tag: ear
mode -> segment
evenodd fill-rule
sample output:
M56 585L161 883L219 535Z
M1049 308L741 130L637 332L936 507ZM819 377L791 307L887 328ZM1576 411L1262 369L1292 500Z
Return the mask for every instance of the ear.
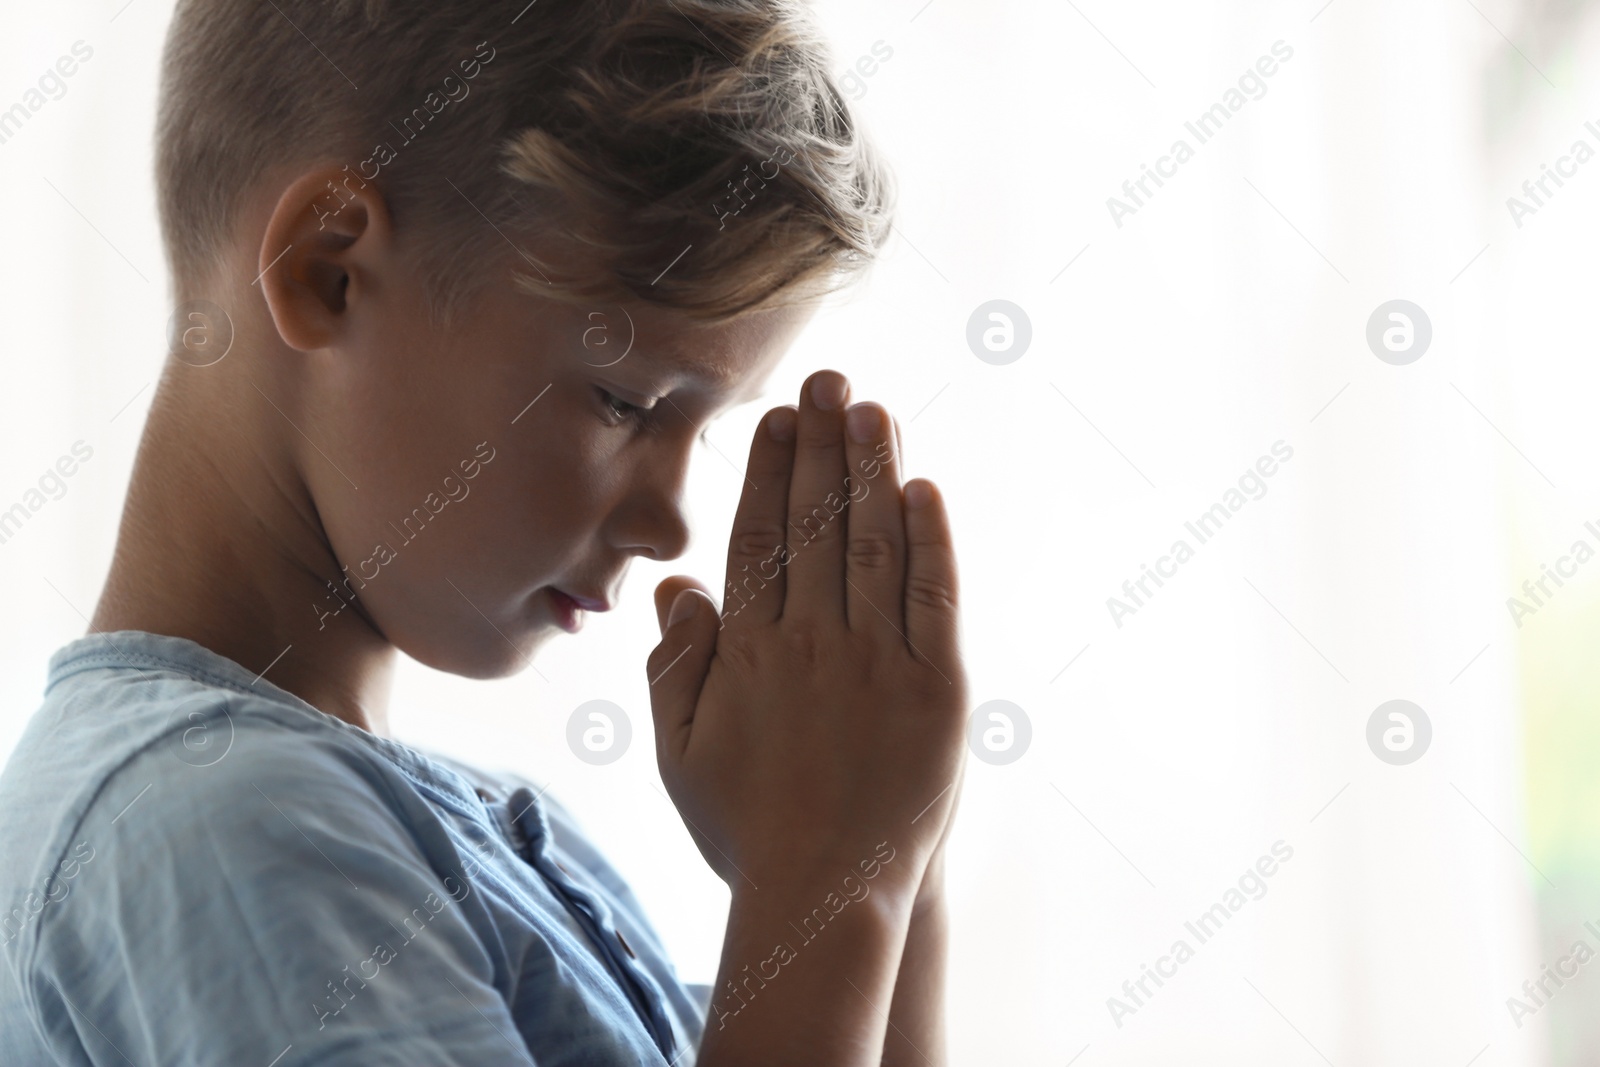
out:
M382 271L393 268L393 230L386 201L376 184L363 179L348 167L336 168L328 166L303 174L284 190L267 223L259 253L260 285L276 329L286 344L299 351L310 351L332 345L347 328L351 306L371 299L377 288L374 281Z

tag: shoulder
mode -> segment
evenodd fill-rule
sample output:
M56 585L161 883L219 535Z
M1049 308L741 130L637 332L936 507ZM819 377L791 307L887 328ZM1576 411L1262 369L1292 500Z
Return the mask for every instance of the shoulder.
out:
M360 887L351 869L373 872L398 865L427 870L441 817L423 782L411 776L372 739L263 703L219 693L192 703L182 717L111 771L86 807L73 840L105 855L107 870L118 878L136 878L144 894L188 895L194 886L224 887L245 901L267 905L264 895L294 885L307 889L323 877L332 886Z
M0 779L0 910L0 953L14 983L0 982L0 1031L30 1024L60 1062L88 1062L91 1050L142 1048L151 1062L238 1062L271 1061L292 1039L295 1051L279 1064L376 1062L405 1039L432 1062L506 1063L503 1034L513 1026L496 988L491 929L476 896L461 902L449 895L449 865L459 862L446 823L468 807L460 787L411 751L323 714L191 642L121 631L102 640L77 642L52 662L51 685ZM447 976L460 996L439 996L439 979ZM358 1010L343 1010L359 994Z
M483 1050L484 1061L502 1039L480 1010L504 1030L492 984L495 970L471 908L455 907L441 871L456 861L424 783L362 740L237 700L197 702L181 723L152 737L105 777L67 841L73 868L58 871L59 892L33 916L13 966L31 1013L57 1048L72 1048L74 1010L89 1011L110 1041L143 1041L174 1054L196 1042L227 1052L212 1062L243 1062L286 1032L299 1051L343 1047L362 1058L402 1035L426 1033ZM437 995L441 976L453 980L466 1000ZM381 971L386 977L371 993L364 989ZM149 998L117 991L150 990Z
M198 685L165 699L152 701L113 737L93 728L60 737L62 744L98 745L88 774L79 778L78 836L91 835L149 846L159 838L176 848L195 847L199 831L268 831L268 814L286 807L337 811L400 814L415 806L415 788L397 766L350 729L335 729L326 716L314 717L261 698L214 687ZM226 850L244 842L223 838L216 843Z
M184 679L143 683L140 697L103 707L93 694L81 693L76 708L58 714L47 737L26 739L6 770L5 799L18 801L13 829L0 836L0 855L16 874L10 894L35 902L8 938L31 957L37 940L64 923L117 936L125 926L165 921L176 907L213 908L224 893L249 912L270 910L270 895L294 883L308 889L318 881L313 862L337 884L354 885L341 871L398 863L425 869L428 862L418 836L437 840L437 816L420 783L353 727L227 687Z
M289 775L315 745L299 744L314 732L298 725L295 710L229 687L165 671L131 668L80 673L52 686L0 773L0 807L11 817L0 824L0 890L13 879L29 887L49 876L61 860L90 832L102 837L150 832L149 811L182 808L179 797L199 797L226 790L228 780Z
M175 814L197 811L197 800L215 800L222 810L235 810L237 799L283 789L308 798L392 804L414 789L408 777L377 745L352 728L234 693L213 690L191 696L162 717L165 721L109 775L95 806L100 816L131 788L153 787L150 799Z

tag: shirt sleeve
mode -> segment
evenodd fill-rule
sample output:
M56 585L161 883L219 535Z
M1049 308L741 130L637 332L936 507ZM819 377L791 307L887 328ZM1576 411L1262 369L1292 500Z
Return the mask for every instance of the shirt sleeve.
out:
M88 810L74 838L90 851L67 896L42 917L37 945L26 972L36 1018L61 1063L193 1065L443 1065L447 1067L535 1067L501 992L504 980L484 945L488 925L450 856L448 839L404 777L342 740L234 715L226 725L230 747L213 763L186 757L180 743L152 745L114 775Z

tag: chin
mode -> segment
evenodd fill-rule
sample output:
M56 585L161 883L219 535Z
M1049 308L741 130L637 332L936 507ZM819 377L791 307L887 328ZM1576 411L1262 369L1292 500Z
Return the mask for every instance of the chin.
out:
M480 621L480 625L460 635L448 644L432 643L422 648L401 647L400 651L426 666L439 671L477 680L493 680L514 676L529 668L535 655L541 647L562 632L550 624L538 624L514 631L507 631L503 625L498 631Z

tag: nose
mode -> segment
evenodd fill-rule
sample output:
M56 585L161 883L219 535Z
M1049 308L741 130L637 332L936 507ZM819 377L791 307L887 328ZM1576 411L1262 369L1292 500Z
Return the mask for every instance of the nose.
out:
M675 559L684 554L690 541L690 532L683 506L683 492L687 471L688 455L678 455L675 449L670 459L659 464L641 464L630 483L624 497L611 515L609 540L617 548L629 553L660 561Z

